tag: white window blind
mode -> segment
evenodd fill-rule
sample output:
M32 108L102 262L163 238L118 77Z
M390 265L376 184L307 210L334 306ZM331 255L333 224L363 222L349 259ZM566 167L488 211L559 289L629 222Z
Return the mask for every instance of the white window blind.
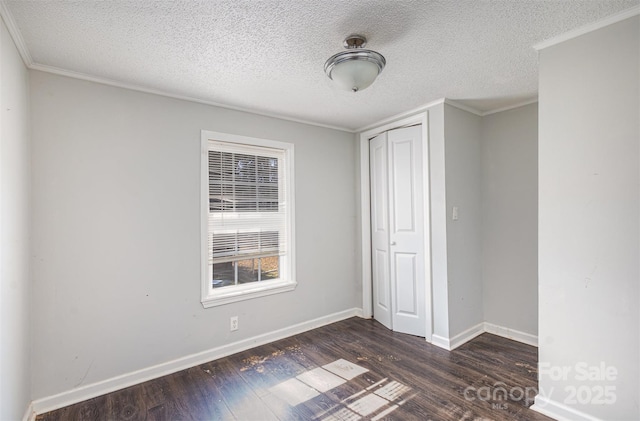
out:
M285 255L287 251L287 205L286 188L285 154L283 150L214 141L210 141L208 153L209 195L208 234L209 265L264 257Z
M290 143L203 130L201 140L201 203L202 303L205 308L294 290L297 284L295 277L294 145Z

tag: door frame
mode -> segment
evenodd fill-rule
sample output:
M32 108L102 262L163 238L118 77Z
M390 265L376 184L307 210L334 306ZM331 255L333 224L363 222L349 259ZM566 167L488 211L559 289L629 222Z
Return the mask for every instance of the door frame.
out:
M426 322L426 341L431 343L433 328L432 279L431 262L430 186L429 135L428 112L426 110L411 116L367 130L360 133L360 183L361 245L362 302L362 313L364 318L371 318L373 314L373 309L371 233L371 213L369 141L374 137L384 132L395 129L418 124L422 124L422 143L423 176L424 242L425 286Z

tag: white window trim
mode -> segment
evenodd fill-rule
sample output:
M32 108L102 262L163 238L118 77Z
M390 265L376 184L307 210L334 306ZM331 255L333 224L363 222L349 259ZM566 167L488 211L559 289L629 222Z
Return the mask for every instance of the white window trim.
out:
M290 143L203 130L201 134L201 301L204 308L212 307L260 297L294 290L297 285L295 263L295 218L294 145ZM208 153L210 140L214 140L252 146L280 149L284 151L287 164L285 169L288 182L284 189L288 202L287 235L286 239L288 247L286 259L288 263L281 267L281 278L276 280L259 282L216 289L210 287L208 256L208 220L209 206Z

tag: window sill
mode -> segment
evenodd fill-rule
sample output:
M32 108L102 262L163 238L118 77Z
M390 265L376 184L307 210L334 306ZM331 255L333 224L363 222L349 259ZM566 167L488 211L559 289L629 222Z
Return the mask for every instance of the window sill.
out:
M274 294L292 291L296 288L297 283L292 281L279 281L267 281L256 284L249 284L233 287L226 287L214 290L207 295L203 296L201 301L204 308L208 308L261 297Z

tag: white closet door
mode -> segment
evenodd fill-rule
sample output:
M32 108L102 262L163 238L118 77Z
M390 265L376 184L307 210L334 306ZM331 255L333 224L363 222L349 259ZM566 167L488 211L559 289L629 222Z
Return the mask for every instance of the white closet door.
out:
M372 250L374 305L374 318L395 331L424 337L426 333L426 323L423 204L422 149L421 125L393 130L372 139L370 147L372 227Z
M388 157L387 148L388 150L387 134L383 133L370 141L370 169L371 191L371 214L372 254L373 310L375 319L388 328L392 330L391 318L392 314L391 305L391 289L389 265L389 242L388 185L388 171L387 167Z
M388 132L389 209L390 263L390 271L392 306L392 329L396 331L424 337L426 332L424 237L422 154L421 126L413 126Z

